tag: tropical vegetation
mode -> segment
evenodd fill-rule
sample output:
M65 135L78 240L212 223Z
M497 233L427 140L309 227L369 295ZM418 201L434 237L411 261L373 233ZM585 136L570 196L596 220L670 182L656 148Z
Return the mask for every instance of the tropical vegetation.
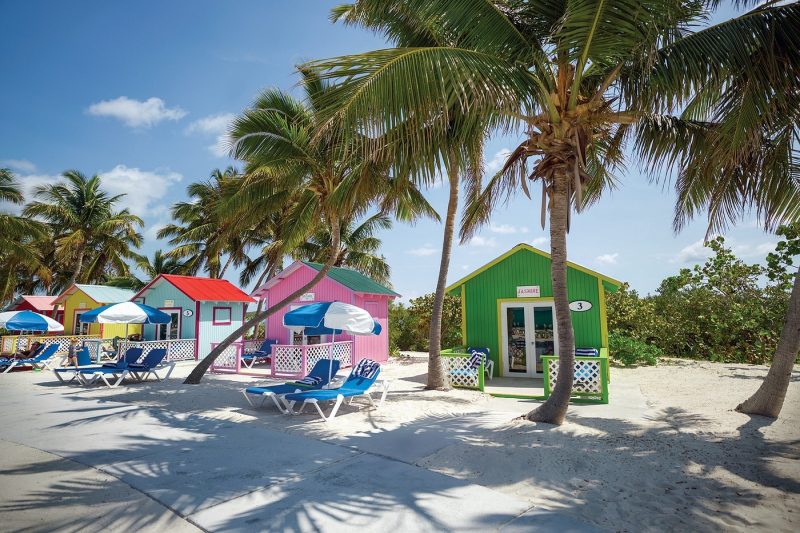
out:
M692 27L703 23L718 3L698 1L547 2L472 0L361 0L345 8L348 17L395 37L412 32L415 39L399 40L397 48L314 62L309 65L337 83L326 106L327 127L346 137L356 124L374 140L364 145L370 154L408 166L410 157L424 173L442 169L446 156L427 147L454 147L453 131L465 146L478 135L525 128L524 138L501 170L484 185L479 178L469 184L469 205L462 222L462 239L467 239L490 218L495 207L520 191L529 195L529 182L541 184L542 226L549 214L554 300L561 350L558 385L549 399L526 417L532 421L563 422L571 391L574 346L566 287L566 238L573 209L579 211L616 183L614 173L630 153L657 166L665 164L687 169L686 144L664 142L664 136L680 137L696 131L713 143L714 133L731 133L737 140L729 152L703 151L708 170L727 157L727 167L746 180L752 169L734 156L769 132L762 131L775 109L768 106L776 87L787 88L790 102L796 92L796 72L778 61L797 58L786 49L797 50L797 5L779 6L769 3L733 20L691 34ZM726 130L728 111L738 114L763 114L768 118L748 121L746 132ZM752 95L740 82L765 73L761 86ZM774 177L775 165L762 165L763 175ZM753 53L760 63L754 68Z

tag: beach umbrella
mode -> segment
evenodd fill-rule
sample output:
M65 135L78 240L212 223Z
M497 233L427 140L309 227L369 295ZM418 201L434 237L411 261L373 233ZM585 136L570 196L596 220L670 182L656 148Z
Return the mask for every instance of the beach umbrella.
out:
M34 331L49 332L64 331L64 326L51 318L41 314L26 310L22 311L9 311L0 313L0 328L4 328L11 331Z
M340 302L318 302L300 307L285 314L283 320L284 326L298 332L304 331L308 334L333 334L346 332L357 335L378 335L381 331L381 327L366 310L353 305Z
M150 306L134 302L123 302L107 305L82 313L79 318L80 322L91 323L132 324L166 324L171 322L172 318L170 315Z
M171 322L172 318L170 315L150 306L134 302L123 302L105 305L81 314L79 320L80 322L89 323L126 324L125 333L126 340L128 336L128 324L167 324ZM98 361L101 353L98 349Z
M300 307L285 314L283 320L284 326L296 332L303 332L307 335L332 334L334 340L337 333L347 332L356 335L378 335L381 331L381 326L367 311L354 305L338 302L317 302Z

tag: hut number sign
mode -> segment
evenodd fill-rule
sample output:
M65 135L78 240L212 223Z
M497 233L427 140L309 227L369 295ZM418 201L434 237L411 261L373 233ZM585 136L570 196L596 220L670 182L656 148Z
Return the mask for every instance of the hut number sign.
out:
M308 301L314 301L315 297L315 293L311 292L307 292L307 293L302 294L299 299L299 301L307 302Z
M517 298L531 298L540 297L540 286L517 286L516 288Z

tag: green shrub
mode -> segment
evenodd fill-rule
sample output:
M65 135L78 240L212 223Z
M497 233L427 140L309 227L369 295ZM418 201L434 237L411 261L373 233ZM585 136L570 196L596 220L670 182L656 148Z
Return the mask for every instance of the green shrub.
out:
M658 357L663 356L663 352L657 346L617 333L611 333L609 336L609 354L612 360L621 364L626 367L643 365L646 366L656 365Z

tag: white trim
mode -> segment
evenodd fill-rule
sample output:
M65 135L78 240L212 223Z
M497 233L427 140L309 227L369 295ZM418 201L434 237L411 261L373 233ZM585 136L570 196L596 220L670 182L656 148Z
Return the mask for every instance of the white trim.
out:
M536 357L535 352L536 332L534 320L534 310L538 307L552 309L553 317L553 331L554 353L558 353L558 337L557 326L552 300L542 302L501 302L501 324L500 355L504 377L542 377L545 370L544 366L541 373L536 371ZM508 335L507 310L511 308L522 308L524 315L526 368L525 372L511 371L507 352L508 346Z

